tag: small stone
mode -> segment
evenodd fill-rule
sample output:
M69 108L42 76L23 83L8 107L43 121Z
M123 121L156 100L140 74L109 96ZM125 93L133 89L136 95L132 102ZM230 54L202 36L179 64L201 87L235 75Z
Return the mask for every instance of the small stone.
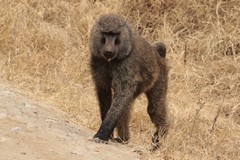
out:
M3 112L1 112L0 115L0 119L4 119L7 118L7 113Z
M11 131L16 132L20 131L21 129L22 131L22 128L18 126L14 127L13 128L12 126Z
M0 143L3 143L7 141L9 139L5 137L3 137L0 139Z

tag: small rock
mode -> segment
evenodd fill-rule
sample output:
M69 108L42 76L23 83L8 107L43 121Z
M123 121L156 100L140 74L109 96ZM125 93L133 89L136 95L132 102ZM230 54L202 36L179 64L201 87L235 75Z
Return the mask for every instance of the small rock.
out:
M52 122L56 123L56 120L52 119L48 119L50 118L46 119L46 122Z
M4 119L7 118L7 113L1 112L0 115L0 119Z
M2 143L6 142L9 138L3 137L0 139L0 143Z
M18 126L14 127L13 128L12 126L11 131L16 132L20 131L21 129L22 131L22 128Z
M26 155L26 152L21 152L22 155Z
M25 102L21 103L24 104L22 105L28 108L37 108L33 105L31 105Z

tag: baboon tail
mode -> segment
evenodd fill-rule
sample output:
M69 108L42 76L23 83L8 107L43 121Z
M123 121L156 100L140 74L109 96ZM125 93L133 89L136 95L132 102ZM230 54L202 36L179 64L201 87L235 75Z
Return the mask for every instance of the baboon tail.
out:
M163 43L159 42L158 42L154 44L153 45L153 46L159 55L164 58L166 57L166 47Z

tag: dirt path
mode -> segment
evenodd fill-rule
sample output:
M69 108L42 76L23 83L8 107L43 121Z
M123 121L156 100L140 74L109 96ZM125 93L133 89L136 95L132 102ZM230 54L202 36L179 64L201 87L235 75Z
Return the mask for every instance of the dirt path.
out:
M97 160L124 160L139 159L138 155L135 154L126 147L119 144L112 143L108 145L98 144L87 140L95 133L87 129L73 123L68 119L70 119L67 114L59 110L55 107L42 103L32 101L11 91L4 85L0 84L0 160L74 160Z

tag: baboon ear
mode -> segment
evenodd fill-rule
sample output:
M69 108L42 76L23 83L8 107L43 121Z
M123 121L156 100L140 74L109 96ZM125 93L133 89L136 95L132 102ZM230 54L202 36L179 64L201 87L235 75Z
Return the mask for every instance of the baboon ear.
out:
M126 27L125 25L123 29L122 27L122 30L119 36L119 39L121 43L120 44L118 49L117 58L119 59L123 59L129 55L132 49L132 33L130 28L126 25Z
M100 56L100 52L101 42L102 37L101 33L98 28L98 26L94 25L91 31L89 41L90 39L89 43L90 49L91 54L95 56Z

